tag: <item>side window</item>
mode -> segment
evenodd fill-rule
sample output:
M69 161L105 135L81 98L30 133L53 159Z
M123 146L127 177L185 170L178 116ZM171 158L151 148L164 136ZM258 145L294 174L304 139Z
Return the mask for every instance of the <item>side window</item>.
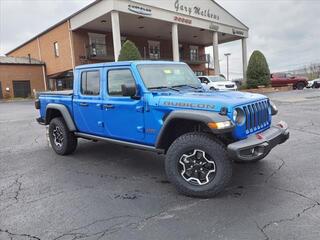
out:
M59 46L58 42L54 42L54 53L55 57L59 57Z
M91 95L95 96L100 94L100 72L98 71L89 71L85 72L82 72L81 77L81 93L84 95Z
M108 92L110 96L122 96L122 91L121 86L124 84L133 86L134 84L135 86L135 81L131 72L129 69L122 69L120 70L110 70L108 73Z

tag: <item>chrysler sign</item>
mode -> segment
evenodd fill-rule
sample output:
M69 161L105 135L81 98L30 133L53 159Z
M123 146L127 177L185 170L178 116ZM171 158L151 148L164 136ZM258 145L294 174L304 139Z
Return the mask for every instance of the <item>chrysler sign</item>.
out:
M133 5L129 4L128 6L128 10L135 13L142 15L147 15L147 16L152 14L152 10L149 8L141 7L143 6Z

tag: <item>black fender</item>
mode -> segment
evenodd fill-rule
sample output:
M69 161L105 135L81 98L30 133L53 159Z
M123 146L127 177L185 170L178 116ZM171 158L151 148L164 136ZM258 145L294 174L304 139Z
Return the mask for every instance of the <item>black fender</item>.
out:
M62 104L50 103L46 106L46 124L49 124L48 115L48 110L53 109L58 110L61 114L64 119L67 126L70 131L72 131L72 132L77 130L73 120L70 113L65 105Z
M157 138L156 145L155 143L156 148L162 148L163 144L167 141L166 139L166 135L168 131L174 131L174 129L170 129L170 125L173 121L178 120L190 120L202 123L208 126L208 123L213 122L222 122L230 120L227 115L222 115L216 112L203 111L199 110L176 110L178 111L173 111L165 118L164 123L161 129ZM213 134L218 134L230 132L233 130L234 126L235 125L231 125L233 126L227 129L209 129L211 130Z

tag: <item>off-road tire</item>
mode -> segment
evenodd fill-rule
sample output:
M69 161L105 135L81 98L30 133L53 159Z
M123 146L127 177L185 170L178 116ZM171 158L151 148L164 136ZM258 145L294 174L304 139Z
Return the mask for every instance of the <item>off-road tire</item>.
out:
M234 159L232 160L236 163L243 164L251 164L256 163L260 161L266 157L270 152L272 150L268 150L267 152L253 160L247 161L238 159Z
M72 153L76 150L77 144L77 139L74 134L73 132L70 132L63 118L61 117L56 117L58 118L54 118L50 121L49 128L49 137L51 145L53 149L57 154L62 155L67 155ZM63 137L63 138L62 142L60 147L55 143L54 130L58 127Z
M298 82L296 86L296 89L301 90L303 90L305 88L305 84L302 82Z
M165 164L165 168L167 176L170 182L174 184L178 191L183 194L196 197L213 197L225 188L231 179L232 175L232 162L228 158L225 146L220 141L216 141L212 135L206 133L192 132L183 135L176 139L169 148L166 155ZM193 149L198 149L202 150L214 160L216 168L215 176L210 182L204 185L194 185L184 179L178 169L179 160L184 153Z

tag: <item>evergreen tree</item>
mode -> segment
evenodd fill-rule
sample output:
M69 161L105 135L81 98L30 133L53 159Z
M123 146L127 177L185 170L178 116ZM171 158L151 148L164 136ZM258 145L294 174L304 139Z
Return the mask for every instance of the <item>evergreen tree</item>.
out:
M137 60L141 60L142 58L138 49L134 43L129 40L127 40L123 45L120 52L119 56L118 61L126 61Z
M247 87L250 88L256 88L259 86L266 86L270 85L270 72L268 64L265 57L262 52L255 50L252 54L250 58L247 70Z

